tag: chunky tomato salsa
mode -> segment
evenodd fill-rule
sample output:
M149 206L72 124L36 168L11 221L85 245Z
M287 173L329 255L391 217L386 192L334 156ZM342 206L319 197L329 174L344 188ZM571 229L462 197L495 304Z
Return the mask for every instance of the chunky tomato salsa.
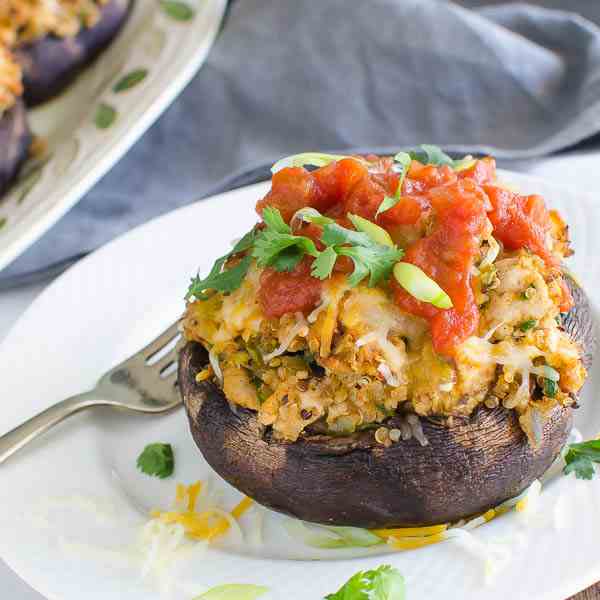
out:
M394 244L405 251L402 261L416 266L443 290L451 300L451 307L442 307L418 299L392 277L390 282L395 302L404 311L429 321L434 349L440 354L452 356L455 348L476 332L479 321L479 310L476 300L477 284L473 276L478 262L492 243L500 242L507 250L525 249L542 258L548 267L558 267L558 260L550 242L551 216L541 196L524 196L509 190L497 182L495 162L492 158L474 159L462 165L426 164L413 158L402 173L393 159L368 156L342 158L314 170L293 166L283 168L273 175L271 191L257 203L257 212L262 216L266 207L276 208L292 231L313 240L318 251L324 250L321 238L323 227L316 222L297 221L293 218L301 209L312 208L345 228L353 227L348 215L361 217L385 230ZM261 277L259 297L264 313L270 317L279 317L287 313L310 312L320 301L321 281L314 276L311 266L315 258L308 254L289 270L266 269ZM355 267L352 258L342 253L335 257L334 271L351 273ZM567 310L571 303L565 286L562 309Z

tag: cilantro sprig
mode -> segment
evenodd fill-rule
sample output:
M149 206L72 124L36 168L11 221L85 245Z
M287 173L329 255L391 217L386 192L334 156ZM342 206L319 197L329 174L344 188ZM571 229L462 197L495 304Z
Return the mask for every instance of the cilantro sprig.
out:
M327 595L324 600L405 600L405 585L404 578L397 569L393 568L389 565L382 565L376 569L365 571L360 571L348 580L336 593Z
M278 209L271 207L266 207L263 211L263 219L266 227L260 232L255 241L252 256L257 259L257 264L261 267L272 267L279 271L292 271L302 259L305 254L318 258L319 252L311 238L292 234L290 226L285 223Z
M185 299L207 300L211 290L229 293L239 288L254 257L259 267L271 267L278 271L292 271L306 255L315 258L310 271L313 277L323 280L331 276L338 256L346 256L352 260L354 268L348 279L350 285L355 286L368 277L371 288L390 277L394 265L405 253L393 243L388 233L376 224L355 215L347 215L358 230L348 229L313 209L300 211L299 215L305 221L318 224L323 228L319 239L324 248L320 251L312 238L292 233L291 227L284 221L279 210L273 207L266 207L263 211L263 228L255 228L243 237L229 253L219 258L205 278L193 277ZM229 259L241 253L245 253L235 265L227 266Z
M578 443L570 444L567 452L565 456L565 466L563 471L566 476L573 471L577 479L591 480L595 474L594 463L600 463L600 439Z
M155 476L163 479L170 476L174 470L174 456L172 448L170 444L160 443L154 443L146 446L137 459L137 467L144 473L150 476Z
M313 240L304 236L291 234L291 228L283 220L277 208L267 207L263 212L265 227L257 236L252 254L257 260L258 266L270 266L279 271L288 271L293 269L306 254L315 258L311 270L311 276L324 280L331 276L338 256L347 256L353 261L354 269L348 280L351 286L357 286L364 278L369 277L369 286L375 286L380 281L389 277L394 265L403 255L403 251L394 245L381 243L383 237L380 233L389 234L369 221L370 231L357 231L343 227L331 219L323 218L316 210L302 213L302 218L309 222L323 224L320 240L325 247L322 251L318 250ZM348 215L357 224L365 220Z
M245 252L254 246L258 231L254 228L240 239L230 252L216 260L209 274L203 279L197 275L192 279L186 295L186 300L193 298L200 300L205 300L209 297L207 293L209 289L227 293L236 290L241 284L249 268L251 261L251 257L247 255L241 259L238 263L230 267L225 266L229 259L237 254Z

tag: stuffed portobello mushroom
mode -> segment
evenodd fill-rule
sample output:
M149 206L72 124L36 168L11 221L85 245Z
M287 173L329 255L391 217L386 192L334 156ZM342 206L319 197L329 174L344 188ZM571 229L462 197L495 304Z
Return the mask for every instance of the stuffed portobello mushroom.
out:
M194 440L210 465L233 486L267 507L312 522L373 528L428 525L452 522L483 512L520 493L551 466L566 441L594 347L592 315L582 290L563 273L560 261L571 253L565 222L536 195L521 195L498 182L493 158L452 160L438 149L428 146L391 158L305 154L276 163L270 192L256 204L261 221L215 264L208 277L192 279L182 327L187 341L179 360L179 383Z
M23 89L22 84L22 75L20 67L6 47L0 46L0 183L0 195L6 190L17 174L27 157L31 139L25 108L21 97Z
M23 70L24 96L27 105L33 106L50 99L63 91L79 72L110 44L125 22L131 6L131 0L4 0L0 5L0 40L13 50Z

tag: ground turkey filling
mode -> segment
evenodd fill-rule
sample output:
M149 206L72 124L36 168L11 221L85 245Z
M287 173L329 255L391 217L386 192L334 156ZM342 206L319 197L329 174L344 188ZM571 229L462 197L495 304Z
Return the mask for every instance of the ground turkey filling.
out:
M93 27L98 21L101 15L102 6L108 4L109 0L1 0L0 5L0 42L10 47L33 41L47 35L54 35L60 37L70 37L75 35L84 27Z
M278 187L283 177L275 175L272 190L257 206L277 206L287 222L298 208L309 205L337 218L347 212L359 213L383 226L406 253L405 258L426 271L451 295L454 307L446 312L410 298L392 280L370 288L365 281L351 288L343 262L325 282L315 280L302 262L293 273L275 273L252 264L241 286L230 294L212 293L208 299L189 302L183 323L186 339L200 342L210 350L211 365L197 377L216 381L230 402L257 411L259 420L282 439L295 440L307 429L342 434L379 426L394 412L451 418L468 415L480 404L490 407L501 405L516 412L532 444L537 442L545 414L557 404L571 405L586 376L580 359L581 351L561 328L561 314L572 305L559 265L569 251L565 225L556 213L547 211L539 196L520 196L497 183L493 159L483 159L458 174L447 167L424 166L414 160L402 185L403 209L376 217L370 205L398 185L388 162L369 156L373 168L362 174L342 172L344 160L310 173L302 169L283 169L287 188ZM336 184L323 185L325 169Z

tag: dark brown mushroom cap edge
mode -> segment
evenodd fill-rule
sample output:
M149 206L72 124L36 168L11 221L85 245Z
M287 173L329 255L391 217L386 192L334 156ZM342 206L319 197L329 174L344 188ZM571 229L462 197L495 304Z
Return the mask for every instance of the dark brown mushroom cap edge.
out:
M48 100L59 94L70 84L80 71L98 56L112 41L120 30L127 18L134 0L110 0L102 9L99 21L93 27L82 29L76 36L63 38L49 35L16 48L14 53L23 71L24 98L27 106L35 106Z
M572 425L572 409L559 407L553 410L543 429L539 448L530 447L513 411L480 407L470 418L458 419L449 427L433 419L420 419L429 444L423 447L414 439L397 443L387 448L375 442L372 430L343 437L308 435L293 443L275 440L269 430L261 426L254 412L239 408L232 410L220 389L210 382L196 382L195 377L207 364L207 353L199 343L190 342L182 350L179 363L179 384L194 440L210 466L235 488L268 508L314 523L372 528L428 525L451 522L482 512L520 493L549 468L565 443ZM592 309L582 289L570 282L576 305L564 319L564 328L581 345L586 366L590 366L595 343ZM398 423L393 416L385 423L391 427Z
M22 100L18 98L15 105L0 115L0 195L6 191L15 178L27 158L32 138L28 123L26 111Z

